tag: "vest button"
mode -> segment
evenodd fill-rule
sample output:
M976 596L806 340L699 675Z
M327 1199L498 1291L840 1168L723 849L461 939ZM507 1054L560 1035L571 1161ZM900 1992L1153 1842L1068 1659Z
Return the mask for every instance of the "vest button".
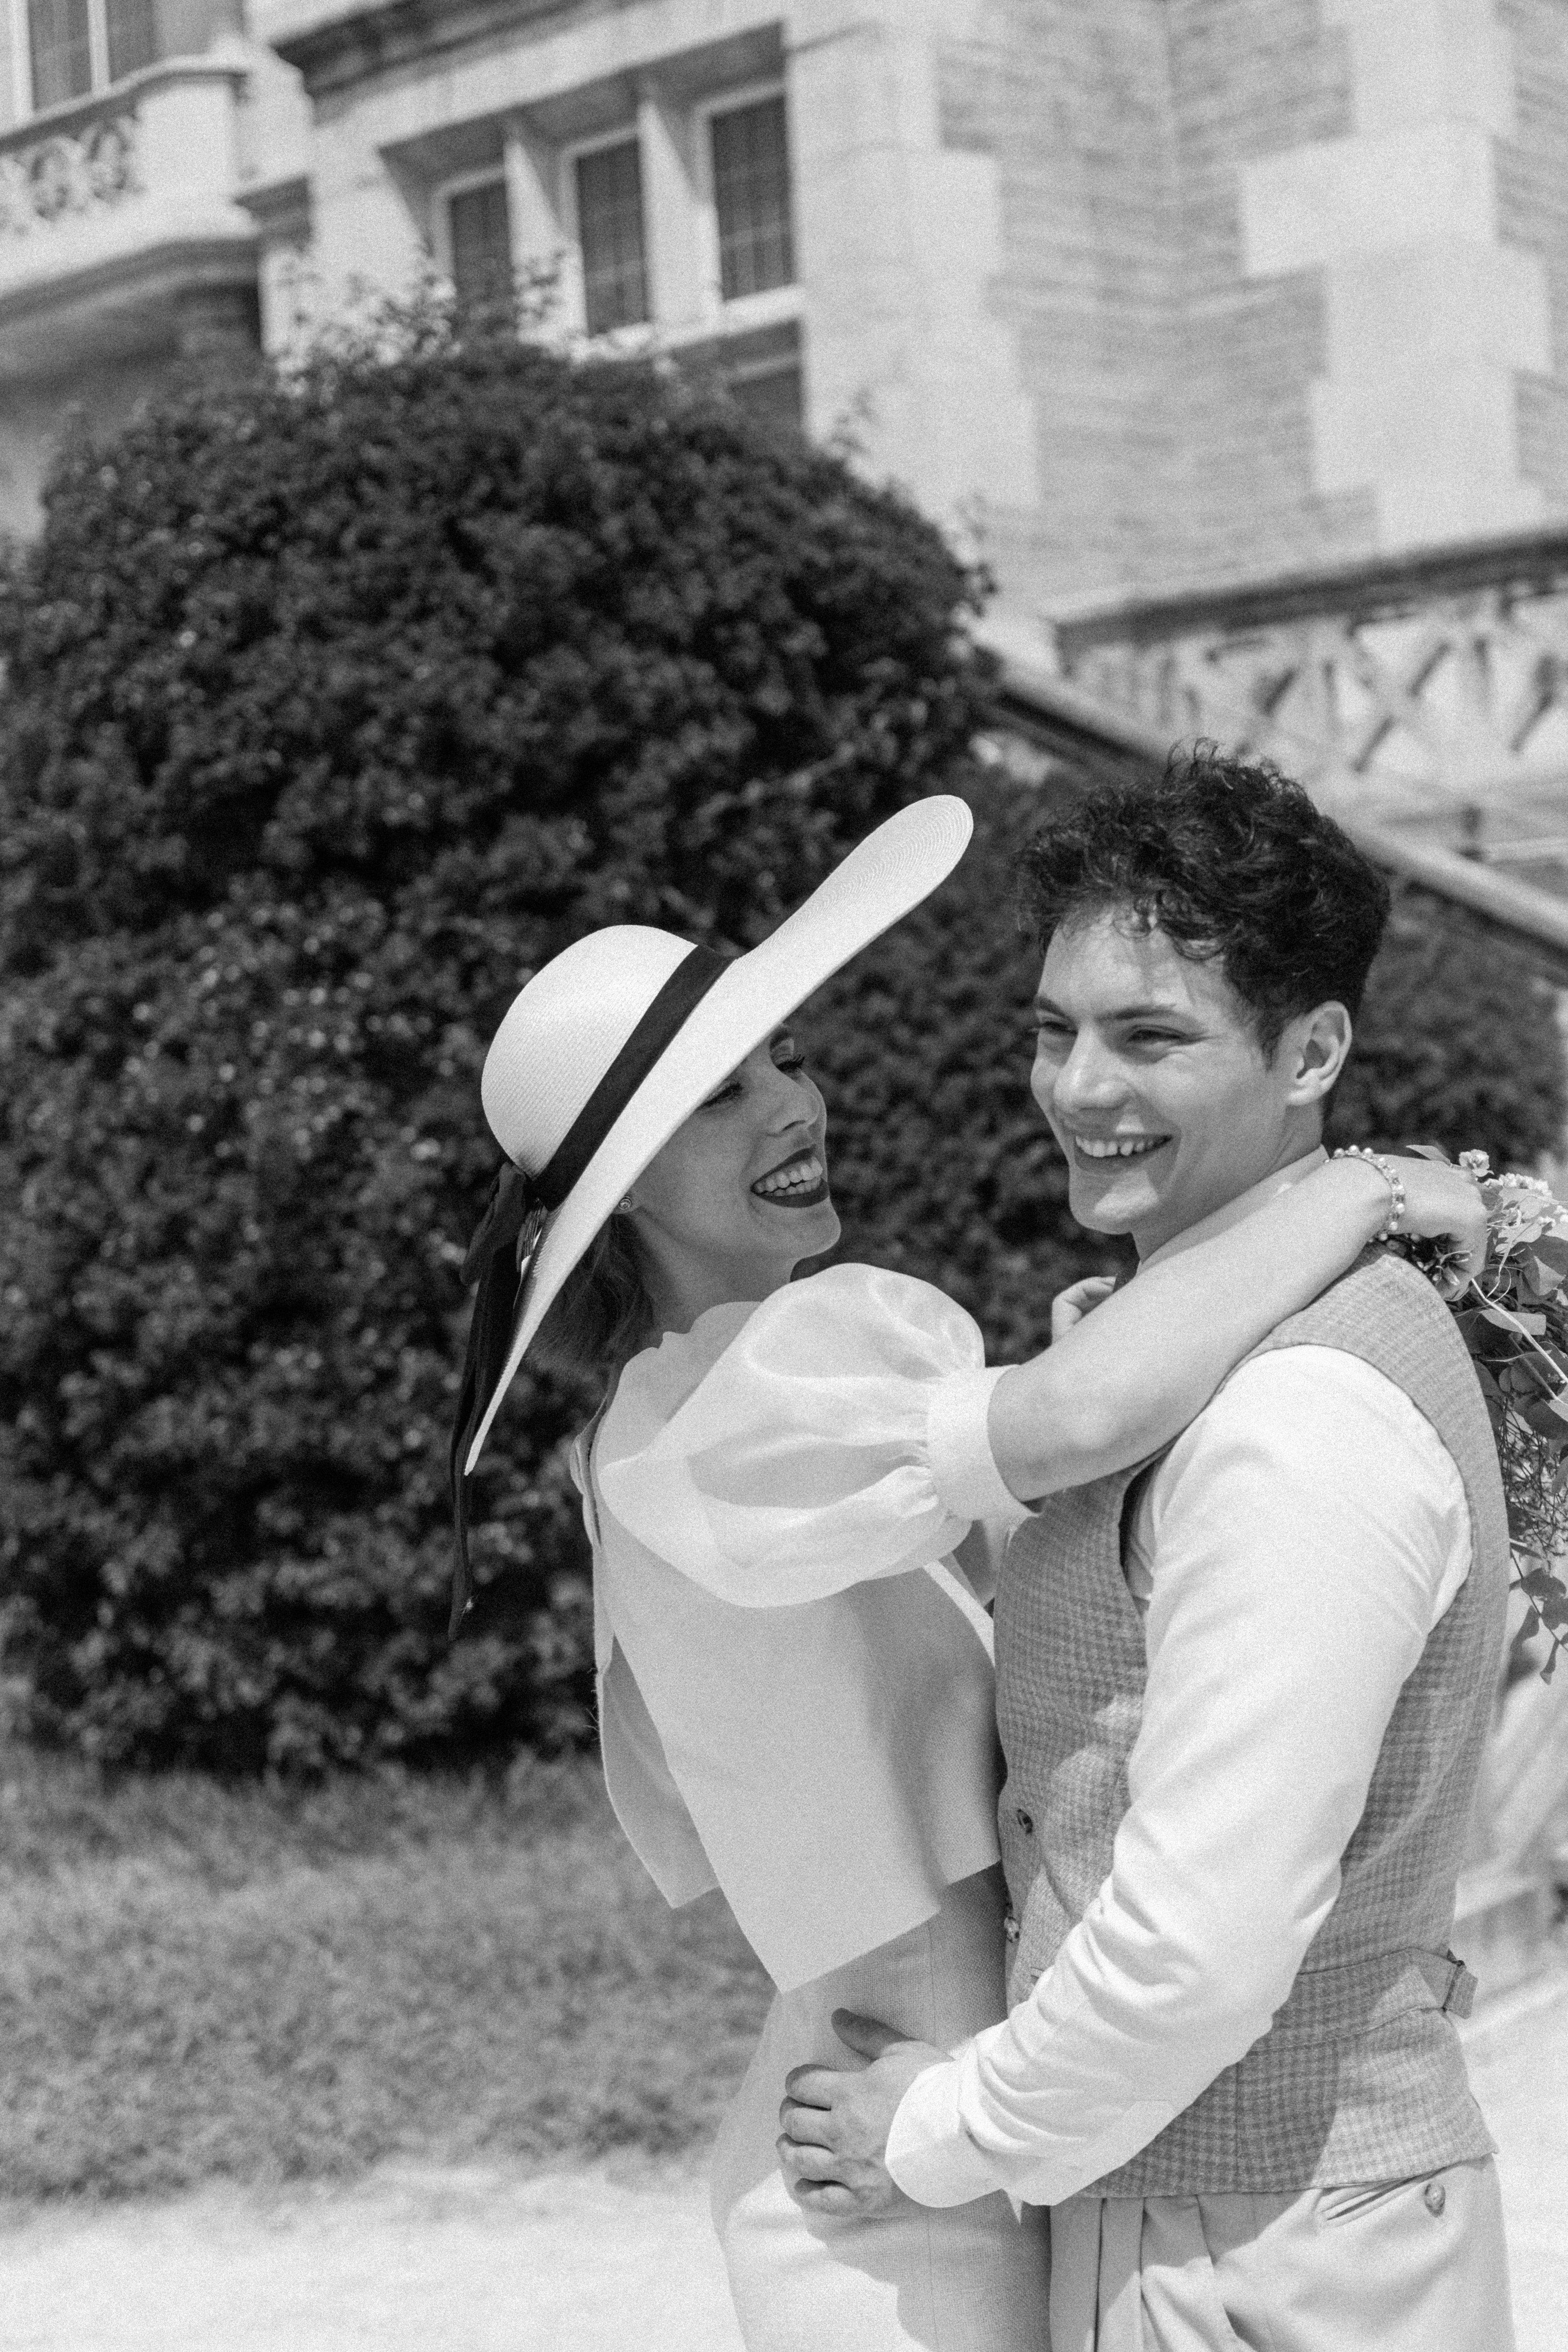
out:
M1026 1835L1033 1835L1034 1822L1032 1814L1024 1808L1020 1807L1016 1810L1016 1819L1019 1827Z
M1433 2180L1427 2183L1423 2192L1424 2201L1429 2212L1435 2217L1441 2215L1446 2208L1446 2189L1440 2181Z

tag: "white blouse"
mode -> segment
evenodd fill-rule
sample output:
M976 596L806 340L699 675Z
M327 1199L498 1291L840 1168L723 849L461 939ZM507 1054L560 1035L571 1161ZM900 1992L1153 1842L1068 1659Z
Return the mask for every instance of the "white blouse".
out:
M994 1383L973 1320L931 1286L869 1266L842 1265L785 1287L763 1303L720 1306L626 1365L605 1415L574 1454L595 1555L596 1655L605 1780L622 1826L668 1899L679 1905L717 1884L773 1980L784 1990L825 1973L933 1916L947 1885L995 1862L996 1756L989 1622L947 1556L977 1517L1014 1526L1026 1516L995 1471L985 1430Z

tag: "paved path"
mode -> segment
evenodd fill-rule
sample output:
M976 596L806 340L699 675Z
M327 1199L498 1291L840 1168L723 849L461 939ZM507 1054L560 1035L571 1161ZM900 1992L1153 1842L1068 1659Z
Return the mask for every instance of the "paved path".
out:
M708 2222L702 2180L685 2169L603 2168L535 2176L387 2169L356 2189L260 2196L215 2190L165 2203L95 2210L15 2210L0 2219L0 2339L7 2352L741 2352ZM1514 2266L1521 2352L1563 2352L1568 2326L1568 1974L1481 2021L1470 2042L1475 2084L1500 2142Z
M1508 2228L1519 2352L1562 2352L1568 2344L1568 1964L1531 1990L1502 1999L1490 2017L1483 2011L1466 2037L1472 2084L1500 2148L1499 2161Z
M599 2169L513 2179L480 2172L384 2171L356 2189L258 2197L211 2190L163 2204L11 2217L0 2229L0 2341L8 2352L742 2352L700 2179L686 2170L623 2174Z

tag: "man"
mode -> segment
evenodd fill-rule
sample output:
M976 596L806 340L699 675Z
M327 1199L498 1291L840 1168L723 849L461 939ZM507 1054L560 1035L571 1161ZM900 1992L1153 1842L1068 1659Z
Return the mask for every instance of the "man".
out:
M1510 1558L1499 1467L1478 1385L1450 1314L1421 1276L1379 1253L1271 1336L1157 1464L1046 1502L1011 1540L997 1596L998 1711L1007 1769L1000 1815L1016 1943L1008 2019L950 2055L846 2018L842 2038L872 2063L861 2073L803 2069L789 2080L780 2157L800 2202L824 2211L958 2203L996 2189L1052 2208L1054 2352L1206 2352L1244 2343L1282 2352L1505 2352L1512 2341L1493 2145L1468 2090L1455 2027L1473 1984L1448 1949L1456 1882L1501 1639ZM1199 755L1151 789L1100 791L1030 846L1026 880L1045 950L1033 1088L1068 1160L1073 1213L1092 1230L1131 1234L1144 1265L1245 1215L1321 1161L1322 1123L1388 908L1384 885L1343 834L1273 771Z

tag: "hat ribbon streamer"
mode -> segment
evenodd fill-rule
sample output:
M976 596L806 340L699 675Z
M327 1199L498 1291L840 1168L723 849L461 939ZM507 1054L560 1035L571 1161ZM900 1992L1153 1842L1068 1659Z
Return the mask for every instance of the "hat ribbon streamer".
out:
M464 1284L478 1283L449 1452L449 1482L457 1545L449 1633L455 1634L472 1601L473 1583L468 1547L468 1480L462 1469L476 1429L506 1366L521 1288L549 1215L530 1180L510 1161L497 1174L480 1221L468 1245L461 1270Z
M452 1437L449 1476L457 1548L450 1632L455 1634L472 1601L473 1583L468 1552L466 1461L472 1440L506 1369L522 1287L550 1214L565 1201L637 1092L695 1010L729 968L727 958L698 945L681 961L653 998L542 1170L531 1178L509 1161L500 1171L463 1262L462 1280L479 1283Z

